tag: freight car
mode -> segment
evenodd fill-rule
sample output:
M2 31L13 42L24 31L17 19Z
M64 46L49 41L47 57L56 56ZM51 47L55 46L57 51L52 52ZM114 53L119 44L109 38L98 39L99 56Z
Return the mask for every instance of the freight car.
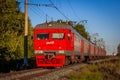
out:
M38 24L34 29L34 52L36 56L36 65L39 67L61 67L65 65L67 65L71 63L75 63L83 61L91 61L89 60L93 59L106 56L106 51L103 49L95 45L87 40L83 37L77 32L73 29L73 27L67 24L54 22L50 22L48 23Z

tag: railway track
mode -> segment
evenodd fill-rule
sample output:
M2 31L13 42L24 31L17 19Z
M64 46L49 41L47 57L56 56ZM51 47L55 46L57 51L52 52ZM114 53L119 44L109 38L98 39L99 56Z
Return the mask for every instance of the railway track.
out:
M62 68L51 69L47 69L39 68L26 70L20 71L9 73L4 74L0 74L0 80L57 80L61 77L62 77L66 74L72 71L74 71L86 66L90 64L83 63L79 63L81 64L77 64L66 66ZM93 64L106 62L113 61L113 62L118 60L118 58L116 57L114 58L103 59L101 60L92 61L89 63Z
M36 68L37 69L32 69L19 71L10 73L0 74L0 80L21 80L26 77L30 77L31 75L40 74L42 75L47 73L51 71L52 71L52 69L48 69Z

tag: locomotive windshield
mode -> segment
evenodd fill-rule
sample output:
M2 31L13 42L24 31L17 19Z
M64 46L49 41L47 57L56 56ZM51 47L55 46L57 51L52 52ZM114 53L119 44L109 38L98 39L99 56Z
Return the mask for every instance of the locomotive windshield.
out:
M40 33L38 34L37 35L37 40L48 40L49 38L49 34L47 33Z
M52 33L52 39L55 40L63 40L64 38L64 33Z

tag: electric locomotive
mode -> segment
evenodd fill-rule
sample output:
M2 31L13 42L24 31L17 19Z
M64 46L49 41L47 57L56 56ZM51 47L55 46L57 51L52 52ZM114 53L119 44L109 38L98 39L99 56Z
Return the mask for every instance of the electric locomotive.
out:
M65 65L69 65L67 64L79 62L85 60L89 60L94 57L101 56L105 56L106 54L105 50L103 49L101 49L96 46L84 38L78 33L73 29L73 27L67 24L63 23L54 22L50 22L48 23L38 24L34 29L34 52L36 56L36 63L38 67L63 67Z

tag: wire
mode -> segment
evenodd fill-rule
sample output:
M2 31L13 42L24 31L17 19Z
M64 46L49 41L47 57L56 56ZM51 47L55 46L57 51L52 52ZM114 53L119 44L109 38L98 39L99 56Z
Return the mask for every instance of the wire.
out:
M67 19L70 20L63 12L58 9L58 7L56 7L54 3L50 0L49 0L51 4L53 4L55 9L62 15Z
M27 4L29 5L33 5L32 9L33 7L34 9L35 14L36 13L38 13L39 11L40 14L50 18L51 18L49 15L42 10L41 10L39 6L44 6L51 7L55 7L53 5L49 4L38 4L39 2L39 0L37 1L38 0L34 0L34 2L32 1ZM36 7L38 8L35 8ZM35 10L36 10L36 11L35 12ZM41 12L42 12L42 13L41 14ZM38 15L39 14L37 14L37 15ZM46 16L46 15L47 15L48 16ZM32 10L32 11L33 11L33 10Z
M70 5L70 7L72 11L76 18L77 17L79 21L80 19L78 15L77 15L71 4L70 0L67 0L69 5Z
M38 9L44 14L48 16L46 17L52 18L50 16L41 9L40 8L39 6ZM37 1L36 3L38 3ZM39 1L40 0L38 0L38 1Z
M55 4L50 0L49 0L51 4L39 4L38 5L38 1L34 0L29 0L28 5L31 4L29 5L41 6L53 7L54 8L62 15L68 20L71 20L61 11L60 10L57 6L56 8ZM42 16L44 14L48 16L46 17L49 17L48 14L47 14L43 11L38 7L39 8L31 7L29 6L30 10L32 10L35 14L41 16L37 13L40 13L41 15L41 11L43 12ZM24 3L22 0L21 3ZM36 2L37 4L35 4ZM33 10L33 8L34 8L34 9Z
M29 7L30 10L34 13L39 16L41 16L38 12L37 13L34 7Z

